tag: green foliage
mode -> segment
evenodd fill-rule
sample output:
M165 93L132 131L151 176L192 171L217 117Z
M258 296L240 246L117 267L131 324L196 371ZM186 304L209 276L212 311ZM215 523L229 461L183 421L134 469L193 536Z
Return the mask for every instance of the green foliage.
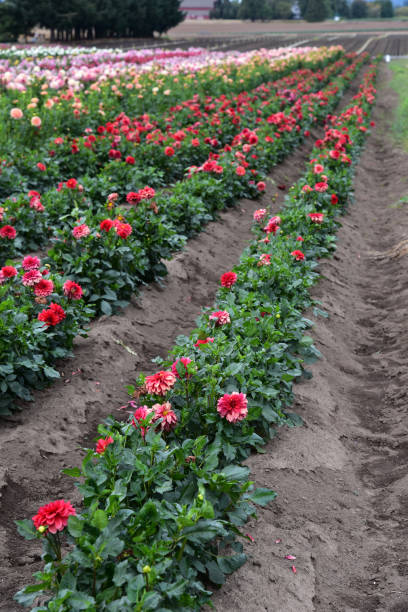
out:
M49 0L40 0L34 3L29 0L5 0L0 6L0 14L2 26L0 31L7 31L16 36L21 33L27 35L35 25L40 25L50 29L53 37L63 40L87 38L116 37L152 37L155 31L161 34L182 21L184 17L184 13L180 10L181 0L122 0L119 12L113 0L60 0L57 5Z
M366 1L364 0L353 0L350 11L351 13L351 17L354 18L363 18L367 17L368 13L368 5Z
M321 0L308 0L307 7L304 14L305 19L310 22L315 22L324 21L328 15L326 3Z
M391 0L382 0L380 4L381 8L380 13L381 18L392 18L394 15L394 9L393 4Z

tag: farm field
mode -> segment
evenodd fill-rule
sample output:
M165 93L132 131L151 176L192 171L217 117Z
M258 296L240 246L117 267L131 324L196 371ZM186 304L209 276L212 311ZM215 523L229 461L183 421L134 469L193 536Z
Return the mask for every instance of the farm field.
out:
M392 140L392 109L399 101L390 86L391 68L339 47L298 46L240 53L191 48L116 52L87 50L81 54L0 50L2 174L0 316L0 359L1 593L0 610L22 610L12 596L36 578L44 585L19 592L18 601L38 610L194 610L204 606L211 592L216 610L404 610L408 605L403 582L406 563L400 542L405 520L404 308L406 153ZM66 500L58 510L45 507L53 500ZM45 543L45 565L40 559L41 541Z

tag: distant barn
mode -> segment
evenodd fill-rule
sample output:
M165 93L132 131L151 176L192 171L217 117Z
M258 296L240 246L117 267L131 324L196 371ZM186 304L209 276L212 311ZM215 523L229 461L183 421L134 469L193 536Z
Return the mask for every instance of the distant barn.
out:
M187 13L187 19L195 19L199 18L208 19L210 11L213 7L215 3L215 0L182 0L180 8L183 11Z

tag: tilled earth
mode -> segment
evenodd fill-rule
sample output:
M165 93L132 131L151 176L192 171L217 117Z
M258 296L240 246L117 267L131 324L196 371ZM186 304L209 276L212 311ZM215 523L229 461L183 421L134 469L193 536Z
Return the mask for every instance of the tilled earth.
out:
M278 492L277 501L259 512L259 519L247 525L256 542L246 546L250 559L213 598L218 611L237 610L279 612L379 611L402 612L408 610L407 580L408 434L406 400L408 330L405 323L407 308L408 214L402 199L408 190L404 175L408 165L408 155L396 149L388 135L391 108L397 101L388 88L388 74L384 66L379 85L379 100L373 116L378 124L362 155L355 178L355 201L343 222L335 257L321 264L323 278L313 293L330 317L317 317L314 336L324 358L312 367L314 378L297 386L295 408L305 421L304 427L282 431L268 446L268 453L248 459L257 484L272 487ZM163 286L151 286L119 316L99 319L93 326L88 339L78 341L74 360L60 365L65 377L51 388L35 394L36 402L0 424L0 475L1 498L0 527L0 611L9 612L22 609L11 600L14 592L31 580L31 574L40 567L38 542L27 543L16 534L12 519L31 517L40 505L62 496L78 505L79 500L70 478L60 475L60 469L80 463L82 445L92 445L97 423L127 401L124 385L132 382L139 371L152 371L151 357L164 355L178 334L190 331L201 307L212 303L221 273L235 265L250 236L252 214L263 202L242 201L240 207L223 214L219 223L212 223L169 264L169 274ZM273 172L263 203L275 198L277 211L285 191L276 189L277 185L289 187L301 175L312 139ZM287 553L297 560L285 560Z

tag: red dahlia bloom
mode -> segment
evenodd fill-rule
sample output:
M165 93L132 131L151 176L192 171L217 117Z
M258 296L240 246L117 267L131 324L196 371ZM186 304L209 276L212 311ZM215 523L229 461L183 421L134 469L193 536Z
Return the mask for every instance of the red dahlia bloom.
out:
M261 181L259 181L256 186L256 187L259 192L263 192L265 190L266 186L265 182Z
M299 250L293 250L295 251L291 252L291 255L294 256L296 261L302 261L306 258L305 257L304 253Z
M132 204L137 203L138 203L141 201L141 197L139 193L140 192L129 192L126 197L127 202Z
M63 284L63 289L65 294L68 298L77 300L81 299L83 295L83 291L81 286L78 284L70 280L68 280Z
M52 310L58 317L58 323L65 319L66 315L66 314L63 308L59 305L51 302L50 306L50 310Z
M100 227L101 231L109 232L111 228L112 228L114 224L112 220L110 219L105 219L100 223Z
M220 278L221 285L226 288L230 288L234 285L237 280L237 274L231 271L224 273Z
M60 318L58 314L58 313L51 309L45 309L39 313L38 316L38 320L42 321L47 327L56 325L60 322Z
M11 266L3 266L1 270L4 279L5 278L11 278L17 275L17 271L15 267Z
M134 165L135 163L135 158L132 156L127 156L125 160L126 163L130 165Z
M76 512L70 502L66 502L63 500L57 500L39 508L37 515L33 516L32 519L37 530L41 526L47 527L49 532L54 534L58 531L62 530L66 527L69 515L76 515Z
M180 376L177 370L177 366L179 363L183 364L185 372L183 377L187 378L190 376L187 372L187 366L191 361L192 360L186 357L180 357L182 358L176 360L171 366L172 372L175 376L176 378L180 379Z
M246 171L244 167L242 166L238 166L236 169L236 174L239 176L244 176L246 173Z
M52 294L54 288L53 281L49 280L43 278L37 282L34 287L34 292L36 296L41 297L46 297Z
M117 234L120 238L125 239L129 237L132 232L132 227L130 224L124 223L119 223L116 227L115 229Z
M77 186L77 180L74 178L70 178L66 183L67 188L71 189L75 189Z
M35 256L25 256L22 262L22 268L27 271L31 270L38 269L41 263L39 258Z
M46 167L43 163L39 162L38 164L37 162L37 168L41 171L46 171Z
M200 345L204 345L209 343L213 343L214 342L214 338L208 337L205 340L199 339L197 341L194 345L196 348L200 347Z
M336 194L332 194L331 197L331 203L332 205L336 205L337 204L339 200L337 195Z
M246 394L235 392L231 394L226 394L218 400L217 407L217 411L221 417L232 423L235 423L246 418L248 412Z
M13 227L9 225L6 225L1 228L0 229L0 236L3 238L13 239L16 237L17 233L14 227Z
M163 395L174 386L176 379L175 375L171 372L167 371L161 371L151 376L147 376L145 380L146 387L149 393L156 395Z
M327 191L328 187L328 184L324 182L319 182L315 184L315 191L319 192L323 192Z
M171 157L169 156L173 156L175 152L174 148L170 146L167 146L164 151L165 155Z
M106 449L108 445L112 444L114 442L113 437L109 436L104 439L103 438L99 439L98 440L96 446L96 452L99 454L103 454Z

